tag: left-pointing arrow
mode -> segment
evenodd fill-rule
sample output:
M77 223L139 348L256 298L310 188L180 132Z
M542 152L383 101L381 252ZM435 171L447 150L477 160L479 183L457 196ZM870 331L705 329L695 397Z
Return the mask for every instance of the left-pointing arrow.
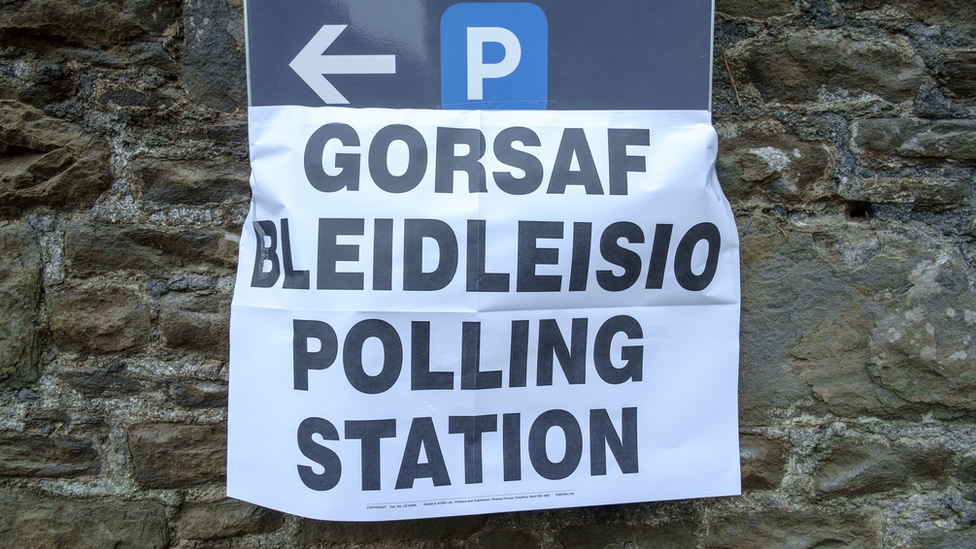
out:
M396 74L395 55L324 55L325 51L344 30L348 25L324 25L298 54L289 65L317 94L327 104L346 104L350 103L328 80L324 75L345 74Z

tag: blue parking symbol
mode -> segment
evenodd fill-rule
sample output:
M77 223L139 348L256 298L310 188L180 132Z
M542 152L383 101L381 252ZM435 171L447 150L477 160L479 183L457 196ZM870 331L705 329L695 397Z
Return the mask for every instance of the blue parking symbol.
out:
M450 6L441 17L441 100L444 109L545 110L548 98L548 29L546 16L539 6L528 3L464 3Z

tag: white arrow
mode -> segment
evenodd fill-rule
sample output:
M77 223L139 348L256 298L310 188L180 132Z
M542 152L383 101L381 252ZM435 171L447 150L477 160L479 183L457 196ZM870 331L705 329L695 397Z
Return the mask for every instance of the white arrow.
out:
M298 54L289 65L319 96L327 104L349 104L348 100L326 79L324 75L343 74L396 74L395 55L324 55L325 51L344 30L348 25L324 25Z

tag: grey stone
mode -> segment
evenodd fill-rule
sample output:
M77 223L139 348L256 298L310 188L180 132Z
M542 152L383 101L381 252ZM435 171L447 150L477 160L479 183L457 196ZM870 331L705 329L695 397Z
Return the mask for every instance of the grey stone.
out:
M762 424L771 411L793 406L814 410L811 396L838 415L879 414L895 416L909 411L911 405L940 404L970 408L973 377L970 329L965 311L973 309L968 271L959 253L941 243L937 236L917 226L879 223L825 222L805 228L782 225L775 229L774 221L755 216L741 220L742 312L740 378L740 417L748 424Z
M942 86L954 100L966 103L971 103L976 100L976 50L954 50L945 53L945 59L939 75Z
M120 10L120 2L80 2L76 0L31 0L8 19L0 20L0 36L10 39L21 36L39 36L63 39L73 46L89 46L122 44L142 35L145 31L135 19Z
M364 544L373 543L383 540L419 540L437 542L446 542L451 540L466 539L485 526L486 520L484 516L468 516L387 522L365 523L356 523L303 520L295 539L300 543L331 543Z
M182 60L184 85L190 99L223 111L229 111L247 106L245 67L243 44L235 34L242 29L242 14L228 5L225 0L188 0L184 6L183 17L185 44Z
M852 145L862 162L870 166L886 168L892 168L924 162L928 163L949 161L968 162L976 160L976 120L949 120L933 121L914 119L861 119L854 124Z
M61 350L85 354L102 354L120 352L135 352L147 345L150 331L148 306L144 299L132 289L127 287L106 284L95 288L65 288L49 294L48 307L52 331L56 343Z
M243 201L249 199L249 170L247 164L229 159L209 159L205 161L189 161L145 160L132 163L135 177L139 184L140 196L144 203L156 207L166 207L176 205L186 205L197 206L218 204L230 201Z
M786 103L816 101L821 91L832 93L840 91L856 96L864 92L874 94L890 102L901 102L912 98L919 88L925 75L925 63L912 49L907 37L843 29L799 29L780 36L766 34L740 41L726 51L737 82L742 86L752 84L764 101Z
M773 490L780 486L785 472L786 462L786 452L783 443L760 436L748 435L741 435L740 440L740 455L742 483L743 490Z
M135 225L121 226L102 223L77 221L69 224L66 231L65 255L70 273L83 276L124 271L142 272L161 278L169 278L174 271L182 272L189 268L233 267L236 263L237 243L228 239L224 231L211 229L162 230L155 228Z
M956 473L956 477L961 481L965 483L972 483L976 484L976 455L971 455L961 458Z
M711 523L704 539L704 547L719 549L766 549L772 547L780 547L794 549L811 549L821 547L860 549L878 549L882 548L881 535L883 525L877 516L870 514L850 513L834 513L819 509L808 509L801 511L774 510L738 516L721 517Z
M909 542L905 549L971 549L976 546L976 528L970 527L970 528L962 530L948 532L939 530L933 528L929 528L915 535Z
M697 527L694 523L678 521L654 525L640 524L635 525L617 522L592 524L563 528L557 535L557 539L562 545L563 549L613 549L624 548L657 549L677 549L696 546L697 540Z
M0 226L0 254L5 259L0 264L0 317L4 318L0 325L0 383L17 387L36 379L39 353L35 319L40 305L41 291L41 256L36 234L27 223L17 222Z
M844 177L839 182L837 194L846 200L867 202L874 204L913 204L913 210L941 210L968 205L968 182L962 178L922 177L907 178L885 177Z
M166 512L163 504L153 501L126 501L120 498L106 498L86 500L39 496L7 489L0 492L0 546L7 548L57 549L70 547L80 549L101 549L107 547L119 549L163 549L169 546Z
M96 448L91 440L74 440L51 436L31 435L15 432L0 432L0 476L49 477L71 477L96 474L102 469Z
M718 174L728 198L743 204L758 202L791 203L811 203L834 196L833 174L836 162L836 153L828 146L821 143L803 141L796 136L788 134L779 124L755 124L735 128L733 137L721 139L717 166Z
M229 329L230 297L218 294L201 296L190 294L169 293L161 299L160 322L160 329L164 346L173 349L183 349L202 352L215 357L226 357L229 349Z
M281 513L240 501L227 499L216 502L184 504L176 528L182 538L194 540L206 540L227 538L250 534L259 534L275 531L281 527L284 517Z
M170 399L180 405L197 408L217 408L226 407L228 401L227 384L223 382L197 381L179 381L171 384L169 388Z
M112 398L120 396L139 394L148 388L146 384L141 381L127 376L119 371L115 371L80 369L61 371L58 376L64 383L88 397L95 397Z
M717 0L715 7L715 11L734 17L745 17L762 20L772 17L787 15L793 11L793 4L792 0Z
M123 0L123 10L149 32L158 35L163 33L170 27L178 23L177 17L180 11L181 3L175 0Z
M944 476L950 462L950 454L944 449L931 450L876 444L864 444L844 442L831 452L830 456L814 477L814 488L818 497L865 495L905 487L912 481L939 479Z
M954 25L970 26L976 24L976 5L966 0L890 0L888 3L901 7L927 24L931 25L940 23Z
M128 430L128 445L132 458L136 482L146 488L181 488L211 482L221 481L225 477L227 436L225 425L194 425L152 422L133 425Z
M84 133L76 126L51 117L39 110L17 102L0 100L0 213L13 214L35 205L62 207L90 204L111 182L107 148L102 140Z
M467 540L466 549L537 549L542 547L541 543L538 537L535 533L523 530L505 529L494 528L480 532Z

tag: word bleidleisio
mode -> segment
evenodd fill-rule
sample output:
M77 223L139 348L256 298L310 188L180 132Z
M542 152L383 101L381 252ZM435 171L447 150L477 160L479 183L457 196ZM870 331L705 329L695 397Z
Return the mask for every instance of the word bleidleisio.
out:
M593 222L572 223L572 246L567 283L561 274L537 274L537 265L566 265L565 258L560 258L559 249L541 245L539 240L559 240L565 237L564 222L522 220L518 222L515 241L514 292L587 291L592 249L596 244L602 259L624 270L620 275L609 269L596 271L596 283L605 291L616 292L632 288L644 274L644 289L662 289L669 258L678 284L687 291L700 291L708 287L716 273L721 249L721 233L713 223L701 222L688 229L671 252L673 224L657 224L646 262L638 252L621 244L622 239L630 245L642 245L646 240L644 229L634 222L620 221L608 224L597 239L593 236ZM374 219L368 235L366 219L360 218L318 218L315 288L319 290L366 290L365 272L339 271L338 262L359 262L360 244L340 242L351 237L363 237L372 240L372 291L394 290L394 234L400 235L403 263L398 266L400 278L398 289L405 291L437 291L445 288L454 280L460 264L462 252L458 237L451 225L440 219L404 219L395 224L393 219ZM310 289L310 270L294 267L291 236L287 217L277 223L271 220L253 221L257 244L251 286L258 288L273 288L284 273L282 289ZM512 273L487 271L487 221L480 219L468 219L464 242L465 287L468 292L512 292ZM437 266L425 270L424 240L437 243ZM708 245L704 266L697 274L693 268L693 253L701 241Z

